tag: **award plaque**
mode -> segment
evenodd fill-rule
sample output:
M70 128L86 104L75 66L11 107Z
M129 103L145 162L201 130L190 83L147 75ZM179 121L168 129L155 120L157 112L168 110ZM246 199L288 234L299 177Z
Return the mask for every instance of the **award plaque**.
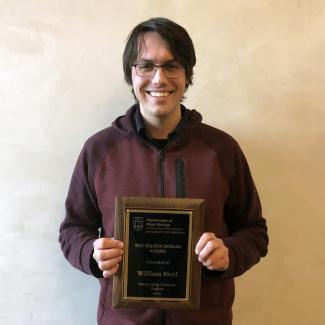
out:
M195 246L203 232L204 200L200 199L123 197L116 199L115 238L124 242L124 253L119 270L113 278L113 307L149 308L166 309L198 309L200 302L201 266L195 254Z

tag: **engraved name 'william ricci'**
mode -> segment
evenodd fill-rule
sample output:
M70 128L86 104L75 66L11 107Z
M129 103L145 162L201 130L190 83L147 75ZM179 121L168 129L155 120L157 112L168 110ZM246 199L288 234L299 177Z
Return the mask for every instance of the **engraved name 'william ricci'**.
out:
M159 272L154 272L150 270L137 270L137 275L140 277L176 277L174 278L178 277L178 272L171 272L167 271Z

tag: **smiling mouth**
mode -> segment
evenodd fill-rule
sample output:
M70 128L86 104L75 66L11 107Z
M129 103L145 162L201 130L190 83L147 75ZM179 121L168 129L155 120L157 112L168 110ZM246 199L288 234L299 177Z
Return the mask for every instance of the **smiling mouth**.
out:
M172 91L146 91L146 94L147 92L150 96L155 97L166 97L172 93Z

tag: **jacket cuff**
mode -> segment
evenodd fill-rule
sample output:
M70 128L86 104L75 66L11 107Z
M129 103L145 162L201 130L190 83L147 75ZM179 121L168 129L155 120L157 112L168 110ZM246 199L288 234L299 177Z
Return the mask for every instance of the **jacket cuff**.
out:
M236 254L234 250L229 242L231 240L228 236L228 238L224 239L224 244L228 249L229 260L229 264L228 268L224 273L222 276L222 278L227 278L225 279L233 278L236 273L237 263L237 258Z
M98 264L96 262L93 257L94 247L93 249L93 244L96 239L87 242L84 246L82 250L81 257L81 262L83 270L86 273L94 276L97 278L103 278L103 276L102 271L98 268Z

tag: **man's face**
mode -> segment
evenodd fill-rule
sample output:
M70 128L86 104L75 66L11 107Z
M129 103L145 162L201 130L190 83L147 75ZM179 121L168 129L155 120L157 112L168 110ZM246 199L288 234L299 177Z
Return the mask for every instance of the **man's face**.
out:
M168 118L172 118L180 113L180 102L185 91L186 83L185 72L183 68L179 76L172 78L167 78L163 69L161 68L157 69L153 77L142 77L138 76L134 67L132 67L132 82L135 95L140 104L141 113L146 121L151 120L158 117L163 119ZM153 63L159 65L175 60L169 49L168 45L157 32L149 32L144 35L144 38L140 45L137 61L136 63L147 62Z

